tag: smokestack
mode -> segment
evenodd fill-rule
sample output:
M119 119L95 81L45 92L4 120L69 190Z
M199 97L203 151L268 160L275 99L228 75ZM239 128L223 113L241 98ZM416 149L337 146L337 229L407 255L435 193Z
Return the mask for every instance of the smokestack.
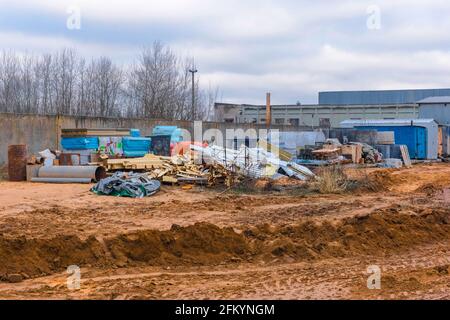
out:
M271 107L271 93L267 93L266 96L266 121L267 127L270 127L272 122Z

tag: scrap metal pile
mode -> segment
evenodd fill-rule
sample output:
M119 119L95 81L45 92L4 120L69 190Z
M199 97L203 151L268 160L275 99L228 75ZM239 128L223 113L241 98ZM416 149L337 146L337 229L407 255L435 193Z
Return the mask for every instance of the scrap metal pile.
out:
M223 148L218 146L207 146L191 145L191 152L173 157L163 157L149 154L142 158L128 159L103 159L103 166L109 171L137 171L144 172L149 179L156 179L165 183L178 183L199 184L211 186L219 184L230 186L244 178L258 179L263 178L271 178L275 179L286 176L301 180L306 180L315 176L310 170L293 162L282 161L275 155L261 148L248 148L244 146L237 150Z
M249 148L245 146L241 146L240 150L227 149L216 146L205 147L197 146L191 146L192 150L196 151L197 155L201 155L206 163L217 164L222 166L229 171L234 172L240 175L256 179L267 178L277 178L283 175L301 180L305 180L314 177L314 173L307 168L296 164L297 163L284 161L274 154L262 148Z

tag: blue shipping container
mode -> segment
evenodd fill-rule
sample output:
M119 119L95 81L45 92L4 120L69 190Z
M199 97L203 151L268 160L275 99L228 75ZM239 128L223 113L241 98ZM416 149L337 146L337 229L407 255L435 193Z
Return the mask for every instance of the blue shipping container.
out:
M396 145L407 145L411 159L415 159L422 160L427 159L427 145L428 137L426 128L415 126L366 126L364 127L356 127L356 129L361 130L376 130L380 132L394 132Z

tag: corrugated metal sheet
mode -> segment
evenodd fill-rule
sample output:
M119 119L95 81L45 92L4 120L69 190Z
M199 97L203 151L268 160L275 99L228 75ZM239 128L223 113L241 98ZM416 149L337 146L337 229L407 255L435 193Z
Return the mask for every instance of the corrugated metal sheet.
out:
M446 96L450 96L450 89L432 89L410 90L395 90L373 91L347 91L325 92L319 92L319 104L322 105L371 105L369 104L375 105L382 104L380 105L391 104L414 104L421 100L429 97Z

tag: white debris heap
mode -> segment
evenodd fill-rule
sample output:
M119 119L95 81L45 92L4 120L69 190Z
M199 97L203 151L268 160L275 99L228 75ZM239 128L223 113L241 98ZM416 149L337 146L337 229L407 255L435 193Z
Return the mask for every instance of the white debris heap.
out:
M196 161L202 161L208 164L219 164L231 171L236 170L238 173L248 177L257 179L264 178L278 178L284 176L290 177L305 181L311 178L315 177L314 173L306 167L297 164L293 162L282 161L278 156L261 148L249 148L243 145L237 150L224 148L214 145L206 147L191 145L191 150L196 151Z

